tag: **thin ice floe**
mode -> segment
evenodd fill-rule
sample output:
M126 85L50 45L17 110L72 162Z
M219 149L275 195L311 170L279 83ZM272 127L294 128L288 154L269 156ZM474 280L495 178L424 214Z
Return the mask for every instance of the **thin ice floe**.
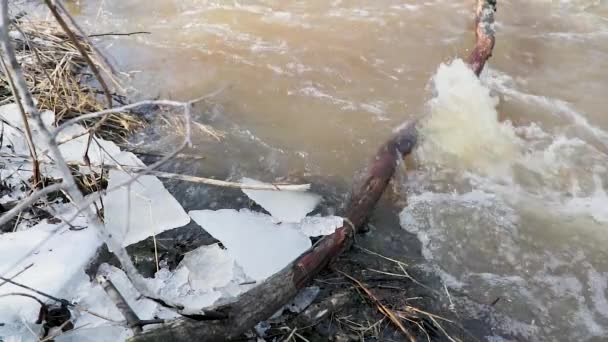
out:
M255 280L262 280L274 274L311 247L311 242L309 238L292 227L283 227L274 223L270 216L246 210L239 211L224 209L219 211L203 210L189 212L190 216L209 233L221 242L247 275Z
M275 218L282 222L299 222L319 204L322 196L309 192L259 190L255 190L243 189L242 191L250 198L265 209ZM241 182L248 185L272 185L249 178L242 178Z
M66 294L63 290L68 287L83 274L83 270L95 254L101 242L96 231L89 228L76 231L60 225L42 222L24 231L0 235L0 274L10 278L21 272L14 280L34 288L59 297ZM0 320L3 324L0 328L0 336L11 336L17 331L24 332L22 319L28 322L34 322L38 316L39 304L29 298L17 296L8 296L0 299ZM16 292L29 292L12 284L4 284L0 289L0 296ZM86 220L82 217L78 217L71 223L75 226L86 226Z
M148 175L139 177L137 181L109 192L104 198L105 207L106 227L117 237L121 240L124 246L132 244L167 230L188 224L190 219L176 199L169 193L158 178ZM113 188L131 180L133 176L123 171L110 170L108 188Z
M17 232L0 234L0 275L11 277L23 270L14 280L29 286L58 297L72 298L72 293L68 289L73 288L75 282L82 282L85 267L95 255L102 242L97 231L89 227L87 221L82 214L77 214L73 204L49 203L44 209L63 222L55 223L43 221L30 227L24 223L16 227ZM146 176L133 183L129 213L125 210L129 205L125 189L110 193L104 198L107 228L127 245L168 229L187 224L190 220L184 210L155 177ZM31 171L14 171L20 169L31 170L29 163L29 151L24 135L23 121L17 105L10 104L0 107L0 116L3 121L3 139L2 152L7 154L4 167L0 172L4 184L20 189L22 182L31 177ZM20 296L7 296L0 299L0 334L3 338L31 336L23 325L36 321L40 304L31 299ZM121 151L114 143L97 138L88 151L93 169L98 171L101 164L145 166L135 155ZM67 162L81 163L88 141L88 136L84 135L60 144L60 151ZM57 178L61 177L52 161L43 151L48 149L39 131L32 127L33 139L42 161L41 167L44 175ZM59 133L58 141L67 140L85 132L84 127L73 125ZM110 187L129 179L124 171L110 171ZM46 126L51 130L55 120L53 112L45 111L40 114ZM8 293L28 291L10 284L4 284L0 289L0 296ZM2 202L17 200L26 195L21 191L16 191L2 198ZM36 330L41 327L32 325L32 329ZM66 226L65 221L71 222Z

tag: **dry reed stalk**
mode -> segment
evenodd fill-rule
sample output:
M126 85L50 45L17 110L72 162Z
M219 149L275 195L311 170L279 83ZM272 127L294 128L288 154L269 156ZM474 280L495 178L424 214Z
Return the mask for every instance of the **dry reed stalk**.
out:
M74 44L56 23L52 22L23 19L15 21L12 39L16 46L17 57L22 66L24 76L28 85L37 101L37 105L40 110L50 110L55 112L56 124L83 114L100 111L106 108L101 93L92 82L93 80L87 75L88 65ZM128 134L143 126L144 121L140 118L125 112L110 115L103 123L97 132L102 138L118 142L125 142ZM80 37L76 35L83 50L87 53L94 64L101 65L90 45ZM0 104L14 101L10 92L0 91ZM0 89L9 89L8 80L4 72L0 76ZM86 127L91 127L102 121L101 117L85 121ZM114 93L112 96L115 101L121 102L123 97Z

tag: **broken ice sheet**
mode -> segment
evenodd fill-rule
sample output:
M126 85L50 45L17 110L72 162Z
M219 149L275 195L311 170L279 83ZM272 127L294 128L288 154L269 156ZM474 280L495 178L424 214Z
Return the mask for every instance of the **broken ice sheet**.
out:
M0 235L0 273L10 278L22 271L14 280L50 294L61 297L65 294L64 289L76 281L84 268L95 254L101 242L96 231L89 228L76 231L62 228L57 225L43 222L25 231L5 234ZM1 298L0 307L0 336L9 336L22 333L29 334L25 329L22 320L35 322L40 308L38 303L27 297L9 296ZM24 292L24 290L11 284L4 284L0 289L0 295L16 292ZM78 217L71 223L76 226L86 226L86 220L82 217Z
M217 244L202 246L185 254L184 258L173 273L163 268L154 278L159 281L159 295L163 298L182 304L187 308L182 311L192 314L200 313L200 309L216 304L220 301L228 301L250 288L252 284L242 285L250 280L227 251L223 249Z
M310 237L314 237L332 234L336 229L342 226L344 220L342 217L334 216L312 216L310 217L306 217L297 224L292 224L294 228L298 230L305 235Z
M106 227L119 239L127 246L169 229L186 225L191 220L176 199L168 192L158 178L144 175L131 184L109 192L104 198L105 207ZM112 188L133 178L130 174L117 170L110 170L108 189Z
M262 280L277 272L304 252L312 245L310 239L293 227L287 226L282 226L275 224L270 216L244 209L239 211L224 209L219 211L203 210L189 212L190 216L210 234L223 243L229 253L248 276L255 280Z
M245 194L271 214L275 218L282 222L298 222L304 218L309 213L314 210L321 200L321 196L313 193L300 191L284 191L262 190L257 190L241 189ZM242 178L240 182L250 185L271 185L249 178Z
M189 271L188 280L192 287L202 291L208 290L225 286L234 278L234 261L225 250L221 249L217 243L209 246L203 246L196 249L185 254L183 259L180 264L180 267L186 267Z

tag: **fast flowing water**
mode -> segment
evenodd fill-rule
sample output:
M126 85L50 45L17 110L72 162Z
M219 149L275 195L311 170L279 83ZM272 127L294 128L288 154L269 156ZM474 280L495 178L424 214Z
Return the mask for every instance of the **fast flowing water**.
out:
M193 98L226 87L222 92L202 107L197 119L228 131L222 143L216 143L197 130L195 141L202 153L210 155L203 172L222 170L262 177L266 174L285 174L297 170L317 175L338 176L347 182L396 126L409 119L422 116L422 140L403 184L409 201L400 216L402 227L420 240L427 270L439 275L453 294L454 308L463 315L487 320L494 334L486 340L575 341L602 341L608 337L608 118L605 112L608 90L608 2L601 0L524 0L499 1L496 50L479 81L457 57L465 57L473 43L473 0L442 1L384 0L232 0L82 0L69 5L88 31L96 33L146 31L150 34L97 38L100 45L128 77L127 85L141 97Z

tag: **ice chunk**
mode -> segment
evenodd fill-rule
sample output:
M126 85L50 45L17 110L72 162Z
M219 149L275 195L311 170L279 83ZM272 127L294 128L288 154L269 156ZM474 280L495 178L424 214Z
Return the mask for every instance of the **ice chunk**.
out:
M168 192L158 178L151 176L142 176L130 185L109 192L105 197L105 208L106 226L116 237L123 241L124 247L169 229L182 226L188 223L190 219L176 199ZM130 180L132 176L125 172L112 169L109 174L109 189Z
M2 147L5 148L9 144L16 154L28 155L29 151L24 133L24 124L18 105L13 103L2 106L0 106L0 118L4 120L3 127L3 136L4 142ZM54 120L54 113L47 111L43 111L41 115L44 122L50 128ZM35 144L39 149L42 147L39 132L33 127L31 127Z
M0 235L0 274L10 277L27 268L13 280L55 296L62 296L62 290L78 279L84 268L95 254L101 243L96 231L90 228L75 231L44 222L24 231ZM40 308L38 303L26 297L10 296L0 299L0 322L5 323L0 328L0 336L9 336L24 329L22 318L29 322L35 321ZM10 284L5 284L0 289L0 295L15 292L30 292ZM76 226L86 225L84 218L79 217L71 223Z
M230 254L243 269L246 274L255 280L262 280L277 272L304 252L311 246L310 239L299 231L289 226L280 226L274 223L269 216L245 210L238 211L225 209L216 211L206 210L192 211L188 214L209 233L222 242Z
M189 270L188 280L191 286L198 290L204 291L225 286L234 278L234 260L226 251L221 249L217 243L209 246L203 246L185 254L184 258L181 263L186 268Z
M313 237L327 235L331 234L338 228L342 226L344 221L342 217L334 216L329 216L325 217L319 216L305 217L301 222L293 227L308 236Z
M260 190L251 190L243 189L242 191L250 198L265 209L275 218L283 222L298 222L304 218L309 213L315 209L321 199L321 196L308 192L284 191ZM245 184L252 184L256 185L263 184L267 184L256 180L248 178L242 178L241 181Z

